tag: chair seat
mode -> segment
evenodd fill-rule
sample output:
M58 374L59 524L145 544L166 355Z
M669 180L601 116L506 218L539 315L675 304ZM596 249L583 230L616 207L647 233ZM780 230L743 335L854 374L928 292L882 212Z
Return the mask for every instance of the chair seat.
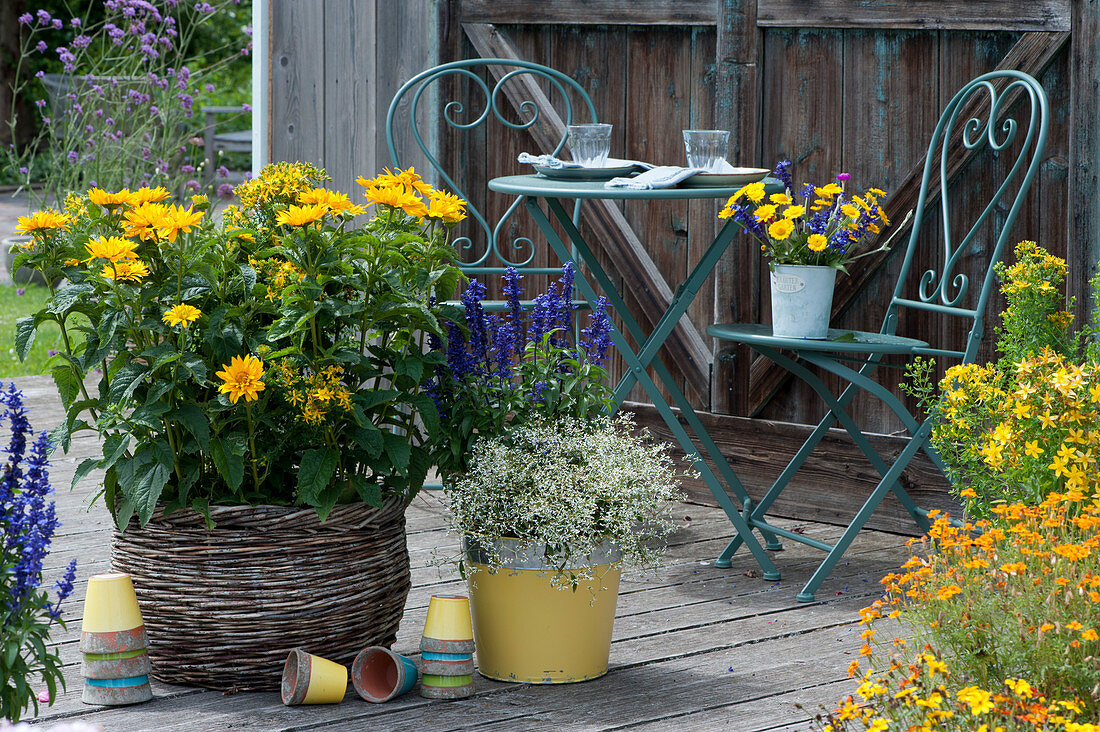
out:
M919 349L927 348L930 344L919 340L881 333L829 328L827 338L821 340L774 336L770 325L758 324L724 323L710 326L706 329L707 334L717 339L744 343L751 346L757 345L779 349L836 353L879 354L913 354Z
M252 146L252 130L238 131L214 134L213 141L217 147L227 152L251 152Z

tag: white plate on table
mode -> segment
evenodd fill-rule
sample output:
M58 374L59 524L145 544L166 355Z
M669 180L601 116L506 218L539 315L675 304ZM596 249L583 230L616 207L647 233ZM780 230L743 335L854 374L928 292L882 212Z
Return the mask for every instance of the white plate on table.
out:
M562 180L589 181L605 181L617 177L624 177L643 169L632 161L608 158L604 167L554 168L537 164L532 165L538 173L548 178Z
M742 186L759 181L766 177L772 171L760 168L731 167L721 173L699 173L682 181L679 185L683 187L693 188L704 187L729 187Z

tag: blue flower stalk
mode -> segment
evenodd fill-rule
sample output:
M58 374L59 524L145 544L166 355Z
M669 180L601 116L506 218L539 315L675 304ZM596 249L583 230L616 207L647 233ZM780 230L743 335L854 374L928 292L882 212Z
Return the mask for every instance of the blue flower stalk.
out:
M49 592L41 587L43 566L59 523L53 501L46 501L52 490L49 483L48 458L51 447L46 432L40 433L27 450L28 441L33 435L20 391L13 384L5 391L0 391L0 401L11 431L0 481L0 630L6 648L0 656L0 679L7 679L0 691L0 718L16 722L31 701L37 714L38 702L31 689L30 678L38 674L45 681L52 701L56 694L57 681L63 682L59 657L45 646L52 623L61 623L61 604L73 591L77 560L70 561L63 575L54 585L57 599L51 601Z

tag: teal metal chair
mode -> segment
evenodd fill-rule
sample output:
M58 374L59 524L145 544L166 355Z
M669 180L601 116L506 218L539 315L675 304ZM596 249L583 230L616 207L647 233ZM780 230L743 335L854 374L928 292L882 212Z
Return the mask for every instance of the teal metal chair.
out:
M494 58L477 58L442 64L421 72L402 85L391 100L386 119L386 139L392 165L402 168L410 150L398 151L399 130L408 128L420 156L432 169L421 174L466 200L468 219L456 230L453 242L460 254L459 266L467 275L481 277L501 275L511 265L530 275L560 275L560 266L538 266L539 248L529 236L510 236L515 212L524 204L524 196L513 200L499 219L492 220L472 202L455 171L449 171L436 142L440 134L447 134L452 144L463 135L480 135L488 146L496 136L521 134L538 126L544 137L551 136L555 142L551 149L536 149L534 140L528 149L533 153L560 154L566 142L565 126L577 122L598 122L595 107L585 89L571 77L553 68L522 60ZM579 222L580 200L573 211L573 222ZM501 309L504 303L486 303L487 309ZM460 160L459 165L473 164Z
M1040 166L1048 129L1048 107L1045 92L1034 78L1019 71L1003 70L979 76L959 90L942 113L929 146L913 226L898 278L879 333L830 330L826 340L803 340L772 336L769 324L718 324L706 329L715 339L745 344L806 382L826 402L828 412L761 500L742 506L747 525L761 532L771 550L781 548L777 536L808 545L828 553L797 597L801 601L812 601L816 591L887 494L893 492L922 531L929 529L928 513L919 508L898 480L917 452L923 449L942 471L943 463L929 443L931 419L919 423L889 388L870 378L887 355L924 356L961 364L975 361L983 336L983 317L995 283L993 264L1001 259L1015 220ZM834 545L769 524L764 516L833 425L839 422L882 478ZM1015 157L991 199L963 238L955 244L949 212L949 148L952 141L972 150L1006 158L1012 145ZM912 438L891 465L878 454L845 409L862 390L878 398L900 419ZM923 317L960 318L969 325L963 351L896 335L900 313L909 310ZM909 273L920 244L921 224L928 206L931 176L938 175L938 194L943 229L942 256L936 268L925 271L917 283L910 282ZM988 120L958 118L968 101L982 93L988 95ZM1022 99L1023 112L1030 112L1023 140L1016 140L1020 126L1015 118L1002 118L1015 97ZM954 271L962 258L969 256L968 266L983 257L979 286L973 292L969 276ZM836 375L848 385L836 397L811 367ZM715 566L726 567L744 539L737 535L718 558Z

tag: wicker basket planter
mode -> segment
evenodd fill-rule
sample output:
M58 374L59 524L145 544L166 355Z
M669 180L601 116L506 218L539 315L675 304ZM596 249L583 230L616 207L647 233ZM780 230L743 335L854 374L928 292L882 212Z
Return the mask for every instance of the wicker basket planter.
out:
M131 574L147 630L154 677L165 682L223 689L278 690L286 656L295 646L348 666L363 647L393 644L411 584L405 531L404 502L395 499L378 509L361 504L337 506L322 525L313 510L268 506L210 507L216 527L208 531L201 516L186 510L164 517L159 511L143 529L133 524L114 536L112 559L115 569Z

